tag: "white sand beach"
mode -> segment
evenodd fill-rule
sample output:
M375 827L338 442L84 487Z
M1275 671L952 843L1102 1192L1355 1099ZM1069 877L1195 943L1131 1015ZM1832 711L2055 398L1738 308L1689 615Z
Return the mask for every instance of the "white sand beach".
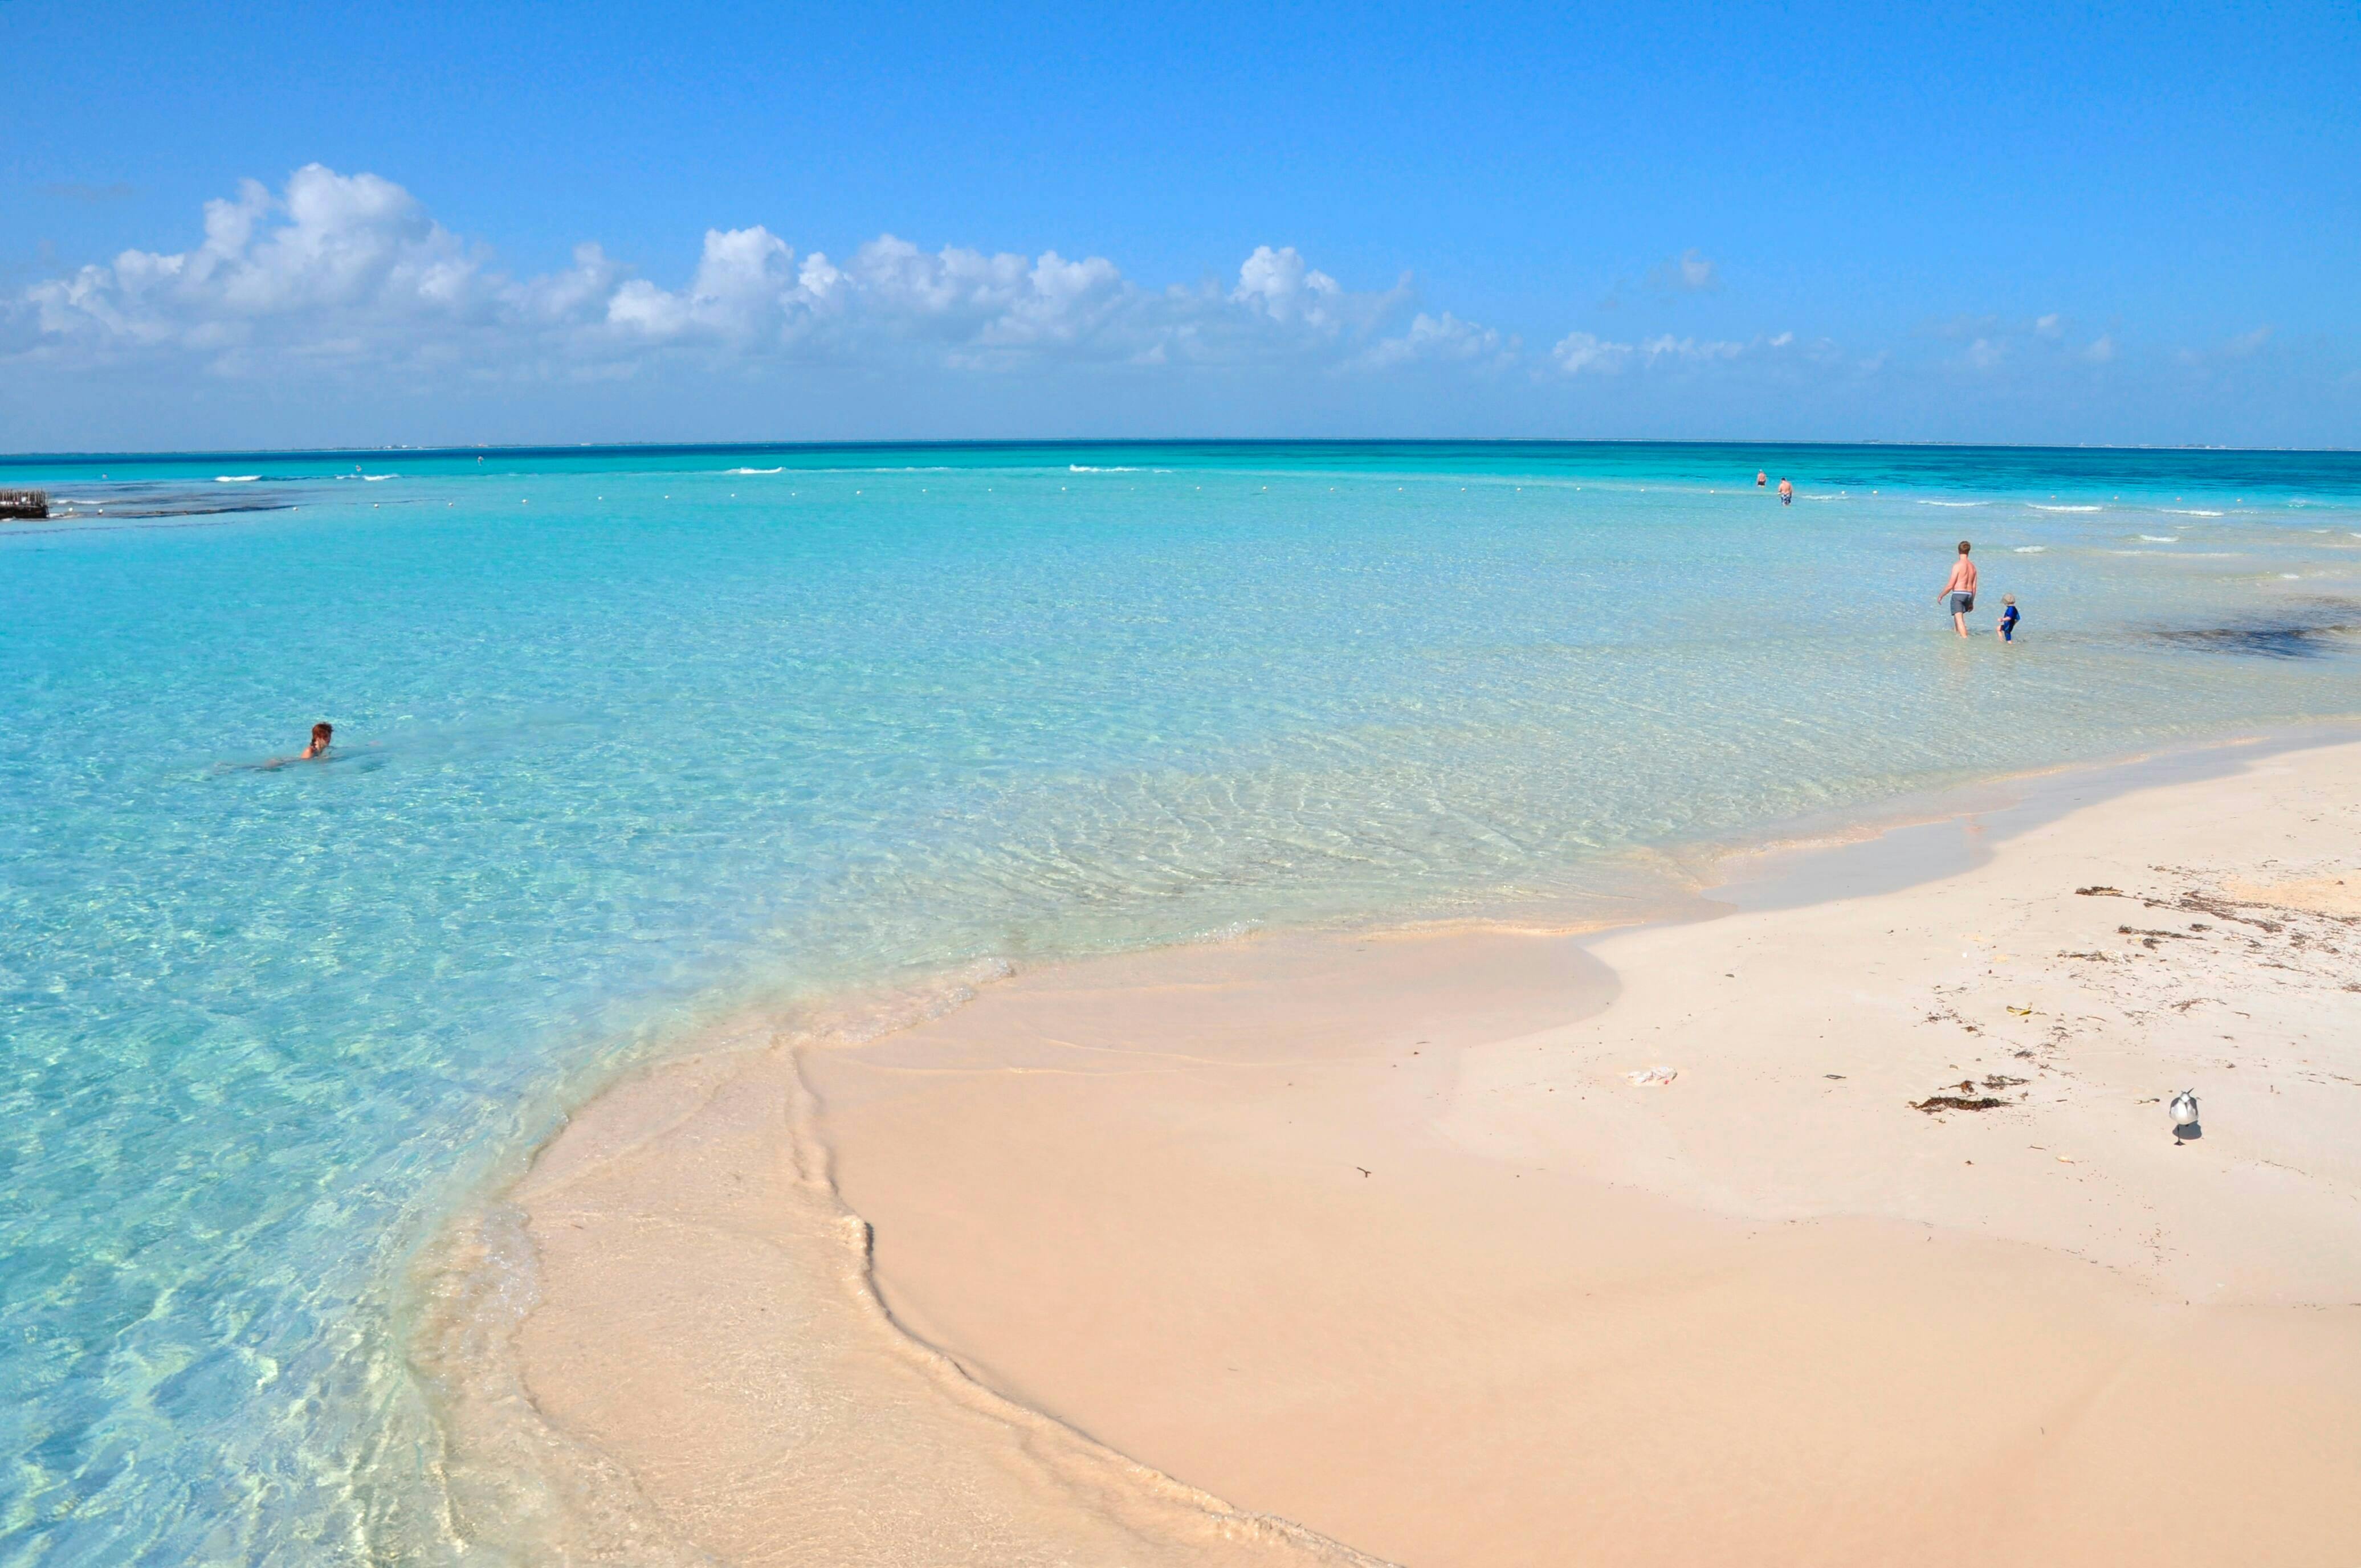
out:
M1262 938L1040 968L865 1042L781 1034L656 1067L586 1106L510 1195L539 1284L509 1329L518 1401L631 1499L637 1548L583 1542L582 1556L849 1563L1388 1561L1407 1563L2349 1563L2361 1502L2361 745L2337 743L2104 798L1985 845L1944 875L1888 890L1592 935L1489 930ZM2178 1139L2165 1103L2182 1088L2200 1097L2202 1135Z

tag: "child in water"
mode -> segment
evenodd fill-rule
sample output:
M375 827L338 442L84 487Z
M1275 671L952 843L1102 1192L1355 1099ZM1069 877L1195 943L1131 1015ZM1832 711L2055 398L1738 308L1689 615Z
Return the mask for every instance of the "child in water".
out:
M2013 642L2015 630L2019 620L2019 613L2013 595L2004 595L2004 609L2000 617L1996 630L2000 639L2005 642Z
M280 757L250 765L259 771L275 771L299 762L317 761L325 758L332 746L333 728L326 720L313 725L309 743L300 757Z

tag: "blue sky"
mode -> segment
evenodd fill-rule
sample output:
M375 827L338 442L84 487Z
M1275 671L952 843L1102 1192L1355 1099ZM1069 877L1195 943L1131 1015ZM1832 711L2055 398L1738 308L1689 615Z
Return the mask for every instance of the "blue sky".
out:
M15 94L0 160L0 450L354 443L1154 434L1557 435L2361 444L2361 9L2342 5L2050 8L1196 5L980 6L65 5L0 0Z

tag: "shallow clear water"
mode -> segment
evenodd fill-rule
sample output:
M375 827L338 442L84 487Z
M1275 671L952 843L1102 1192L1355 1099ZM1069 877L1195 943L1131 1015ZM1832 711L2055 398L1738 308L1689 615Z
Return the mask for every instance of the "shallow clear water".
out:
M563 1101L617 1063L730 1010L992 958L1015 959L1269 924L1634 895L1656 850L1730 839L1922 786L2361 709L2361 455L1516 444L872 448L5 461L0 485L48 485L64 519L0 527L0 1561L311 1563L428 1553L442 1538L432 1417L403 1365L401 1269L456 1197L542 1136ZM2014 590L2027 618L2019 645L1957 641L1933 599L1962 534L1984 568L1978 631ZM330 762L261 771L323 717L338 726ZM1801 492L1785 510L1751 483L1759 466Z

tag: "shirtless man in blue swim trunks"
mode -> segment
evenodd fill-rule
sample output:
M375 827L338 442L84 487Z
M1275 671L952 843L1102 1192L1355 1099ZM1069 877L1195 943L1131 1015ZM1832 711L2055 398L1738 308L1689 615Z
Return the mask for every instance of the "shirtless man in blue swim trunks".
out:
M1954 620L1957 634L1963 639L1969 637L1966 621L1967 614L1972 610L1979 573L1971 557L1971 542L1962 539L1959 543L1957 559L1945 587L1936 597L1939 602L1948 600L1948 608Z

